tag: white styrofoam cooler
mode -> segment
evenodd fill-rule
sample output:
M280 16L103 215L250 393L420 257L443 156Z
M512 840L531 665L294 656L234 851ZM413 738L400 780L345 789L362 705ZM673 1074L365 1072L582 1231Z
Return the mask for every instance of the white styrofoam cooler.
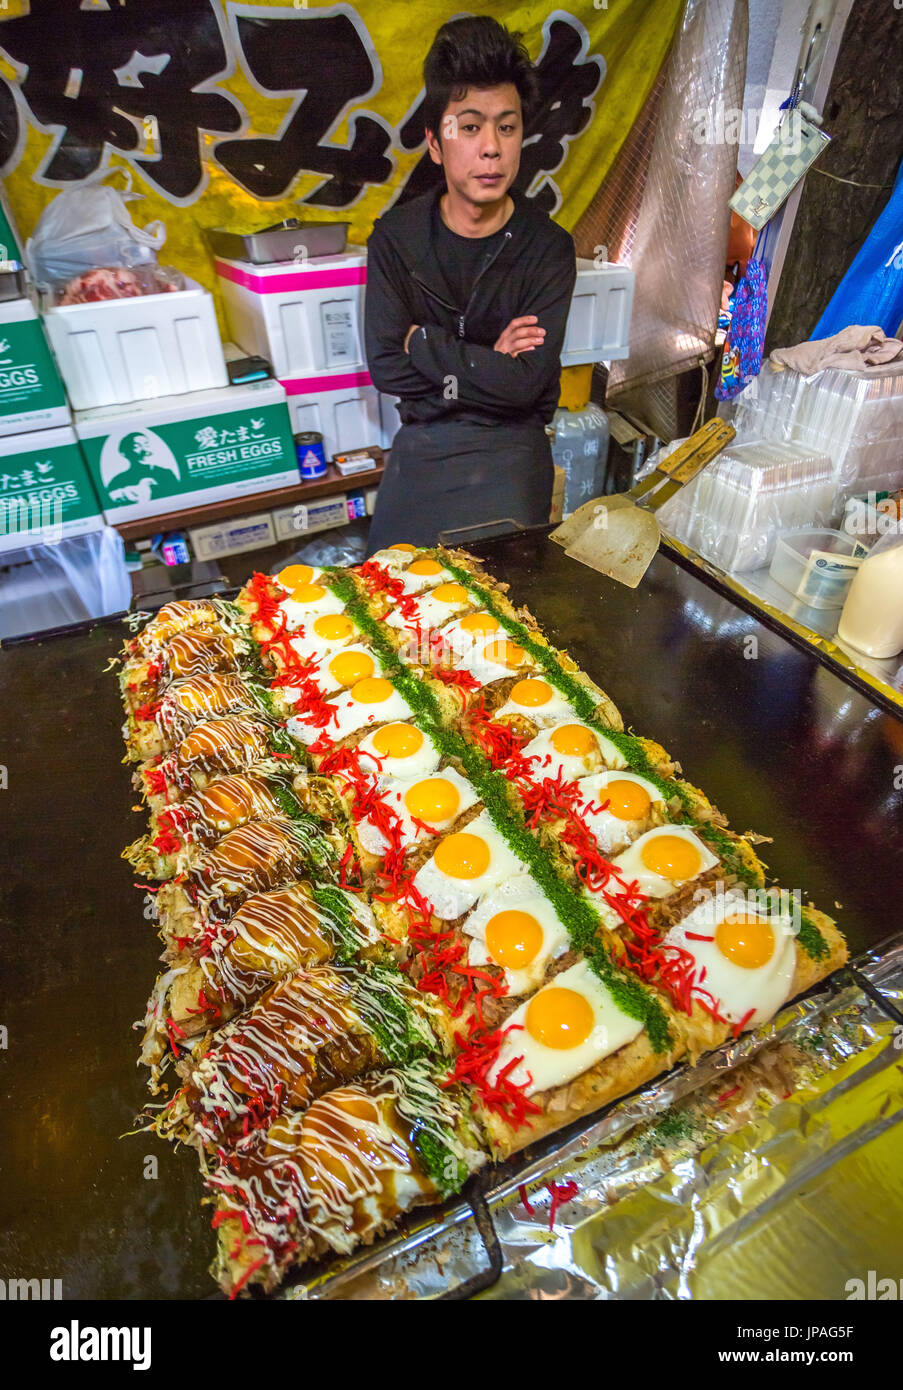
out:
M635 272L629 268L609 263L598 265L592 260L577 258L577 278L567 322L561 361L564 367L626 358L629 351L629 334L635 283Z
M243 261L215 258L215 266L232 337L246 352L268 358L278 379L364 369L363 312L367 258L364 249L333 256L259 266Z
M293 434L314 431L322 433L327 460L337 453L381 444L380 396L366 369L343 374L290 378L280 381L286 392Z
M46 308L42 317L73 407L82 410L227 386L228 378L211 294L196 282L187 278L185 290L89 303Z
M401 427L401 421L396 407L400 398L380 392L379 399L380 429L380 444L383 449L389 449L396 433Z

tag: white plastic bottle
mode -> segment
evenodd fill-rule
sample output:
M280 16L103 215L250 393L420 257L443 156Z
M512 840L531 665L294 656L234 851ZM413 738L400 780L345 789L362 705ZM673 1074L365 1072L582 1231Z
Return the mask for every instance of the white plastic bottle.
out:
M903 651L903 522L897 522L875 545L856 573L844 605L838 629L838 637L844 642L874 659L890 658Z

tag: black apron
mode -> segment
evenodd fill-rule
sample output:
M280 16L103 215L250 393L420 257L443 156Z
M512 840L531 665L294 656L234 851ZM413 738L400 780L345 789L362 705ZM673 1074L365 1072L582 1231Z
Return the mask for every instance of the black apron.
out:
M437 544L439 532L453 531L510 518L526 526L546 524L549 518L553 480L552 450L544 429L535 425L450 420L402 426L392 442L390 459L380 484L368 544L368 554L401 541L425 546Z

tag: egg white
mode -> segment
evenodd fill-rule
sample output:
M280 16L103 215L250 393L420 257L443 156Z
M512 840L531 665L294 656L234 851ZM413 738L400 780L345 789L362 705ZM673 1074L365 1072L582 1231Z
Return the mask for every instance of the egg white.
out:
M401 628L419 626L422 635L425 629L436 630L452 616L467 609L471 603L470 596L449 602L438 599L431 593L423 593L415 599L416 611L414 616L404 616L399 609L393 610L385 620L388 627ZM456 583L453 579L441 581Z
M299 633L291 638L289 644L302 660L320 660L334 654L345 647L360 641L362 631L355 625L346 637L330 640L319 636L314 632L313 623L308 619L303 633Z
M486 810L468 824L463 833L482 838L490 850L490 862L484 873L471 879L457 879L448 875L436 866L434 858L428 859L415 876L414 883L419 892L430 902L435 916L444 921L452 920L460 916L476 903L481 897L509 876L523 872L523 865L508 847L500 833L495 828Z
M410 788L425 779L418 775L402 779L379 777L380 796L401 823L400 834L403 847L408 848L416 842L429 838L429 833L416 824L405 803L405 795ZM449 782L457 790L459 798L457 807L451 816L434 822L423 822L439 833L448 829L456 819L477 802L478 798L471 784L452 768L428 775ZM389 843L375 824L368 819L363 819L356 828L362 845L368 852L382 856L389 848Z
M681 886L719 863L718 857L710 851L703 841L690 827L679 825L667 825L644 832L624 851L613 858L612 863L625 881L636 882L639 892L649 897L664 898ZM672 880L658 874L646 867L641 857L643 847L649 840L663 835L684 838L692 842L700 853L701 862L698 870L690 879Z
M455 665L470 672L483 686L518 674L522 677L536 668L536 661L524 650L523 661L516 666L510 666L492 658L489 653L494 644L501 641L508 641L517 646L516 639L510 638L502 627L499 632L481 636L475 643L456 660Z
M525 1023L530 1000L521 1005L509 1018L505 1026L513 1030L504 1037L499 1056L488 1074L490 1083L494 1082L501 1071L515 1058L522 1058L506 1075L513 1084L525 1085L527 1096L566 1084L637 1037L642 1030L642 1023L622 1011L586 961L580 961L554 978L537 993L556 988L570 989L580 994L589 1002L593 1012L593 1026L585 1041L570 1049L551 1049L528 1034Z
M546 703L541 705L522 705L510 697L494 714L494 721L517 715L524 717L540 729L554 724L576 720L574 710L565 697L540 674L524 678L543 680L552 689L552 695ZM505 670L508 677L512 674L510 670Z
M344 605L341 599L330 590L326 589L322 597L310 603L299 603L290 598L284 599L278 606L285 615L287 631L293 631L314 617L327 614L344 612Z
M581 780L581 792L585 798L578 808L578 812L591 831L601 851L606 854L621 853L631 841L631 827L635 822L625 821L612 814L610 810L601 808L606 800L606 786L608 782L620 780L636 783L648 793L654 806L664 804L662 794L654 784L637 774L618 770L594 774Z
M464 618L457 618L442 625L440 630L442 639L453 657L463 657L488 640L498 640L505 637L505 631L500 622L492 632L472 632L461 626ZM482 617L490 616L483 610L476 610L476 614Z
M441 758L439 750L435 747L427 734L423 734L423 742L417 751L404 758L388 756L378 752L374 744L375 732L367 734L358 744L357 748L362 766L382 776L402 779L427 777L438 768Z
M441 584L454 581L454 577L443 565L437 573L429 574L412 573L409 567L404 569L400 576L405 594L411 595L435 588ZM411 563L416 563L419 557L415 556L411 558ZM430 557L420 557L425 559Z
M399 577L405 568L416 558L417 552L413 551L400 549L390 546L374 553L370 558L370 562L378 565L394 577Z
M721 895L712 894L670 930L663 940L661 948L666 954L669 947L683 949L692 955L698 969L695 983L715 999L719 1012L732 1023L740 1022L752 1008L756 1011L744 1026L752 1028L772 1017L790 995L796 963L796 944L793 923L789 914L768 914L750 904L742 890L734 890ZM725 917L740 915L755 917L769 922L775 936L775 950L769 961L756 969L740 966L723 954L715 941L687 939L688 933L698 936L714 936L716 927ZM705 970L704 980L698 979Z
M554 908L530 874L522 873L506 879L484 896L462 925L463 930L470 938L468 960L471 965L496 964L486 945L486 928L491 919L501 912L512 910L528 912L536 918L542 930L542 944L534 960L521 970L504 969L504 977L510 994L519 995L535 989L542 980L549 960L561 956L570 948L568 935Z
M570 781L585 779L598 769L598 760L591 753L585 757L558 753L550 741L559 724L567 725L574 724L587 729L593 736L598 754L604 766L610 769L627 768L626 760L613 742L594 728L577 718L560 720L558 724L543 729L520 751L523 758L535 758L530 779L537 782L547 779L555 779L560 772L563 778Z
M354 699L350 691L343 692L327 702L336 709L337 715L324 729L328 737L336 743L359 729L384 723L406 720L413 711L398 691L393 690L391 694L385 701L374 703L361 702ZM305 743L315 742L324 731L323 727L315 728L305 723L302 715L288 719L287 728L292 735Z

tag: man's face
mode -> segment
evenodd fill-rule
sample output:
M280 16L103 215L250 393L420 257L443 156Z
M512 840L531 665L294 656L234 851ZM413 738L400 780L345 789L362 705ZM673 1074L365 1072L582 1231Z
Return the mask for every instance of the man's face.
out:
M517 175L523 139L523 126L520 97L515 86L509 83L486 89L469 88L461 100L450 102L443 116L440 132L428 132L428 144L432 160L443 167L449 188L474 205L497 203L506 193Z

